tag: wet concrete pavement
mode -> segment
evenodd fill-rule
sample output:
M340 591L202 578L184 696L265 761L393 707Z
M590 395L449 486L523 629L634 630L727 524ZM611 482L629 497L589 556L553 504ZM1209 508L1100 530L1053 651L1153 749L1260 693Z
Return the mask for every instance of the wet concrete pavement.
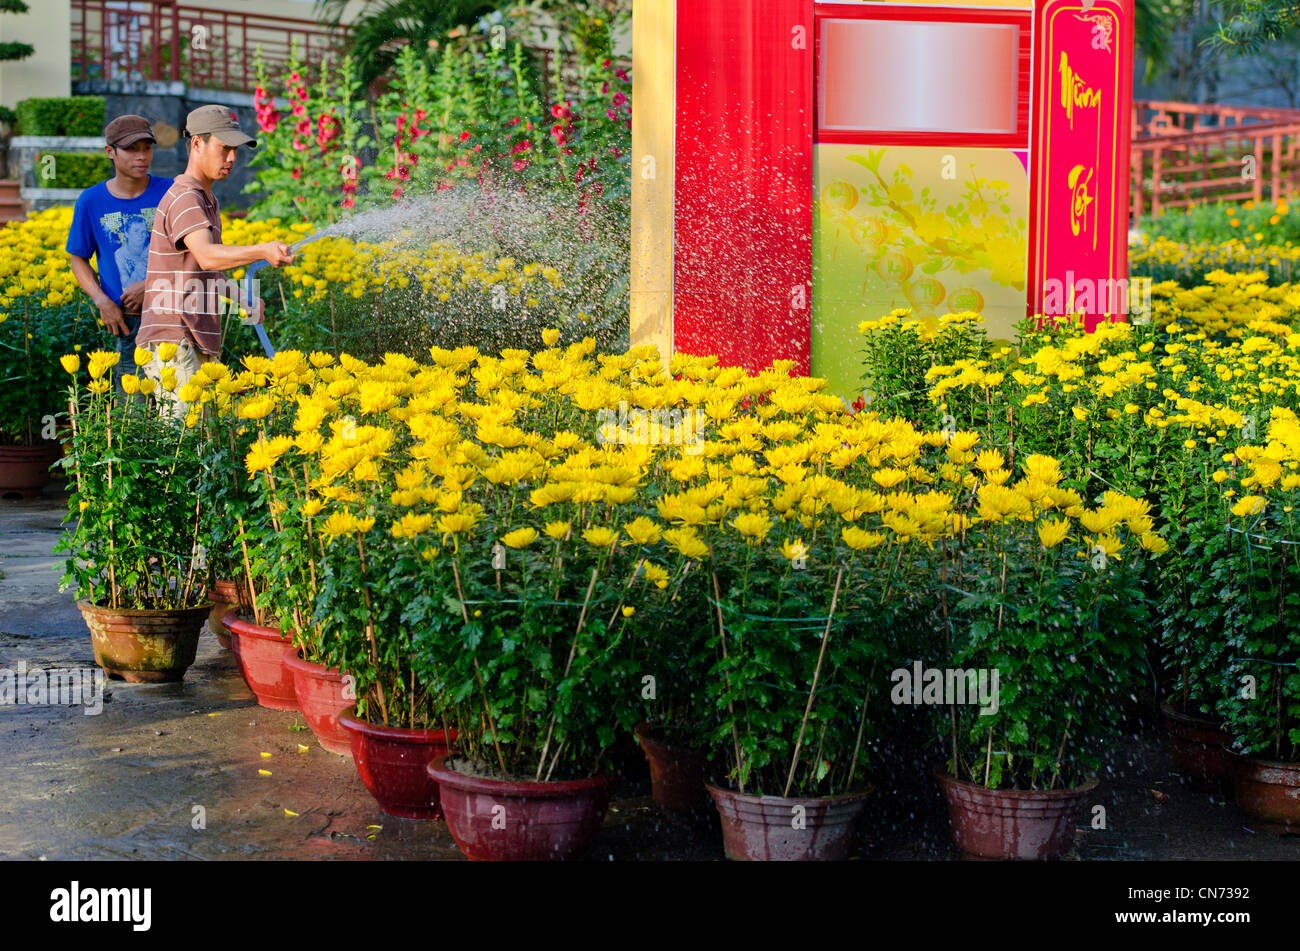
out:
M262 859L463 860L443 823L399 819L382 814L359 779L350 759L321 750L299 716L260 708L238 673L233 656L205 631L195 662L179 685L130 685L109 680L102 714L87 716L80 707L0 706L0 859ZM1172 769L1160 725L1148 721L1114 751L1095 802L1106 808L1107 830L1080 832L1073 859L1300 859L1300 838L1255 831L1229 801L1184 786ZM52 554L66 504L55 488L42 500L0 503L0 668L93 668L89 635L71 593L58 592L63 556ZM648 775L635 749L589 860L719 860L722 846L715 824L692 827L665 819L649 799ZM911 801L883 794L862 822L863 854L873 860L954 860L937 790Z

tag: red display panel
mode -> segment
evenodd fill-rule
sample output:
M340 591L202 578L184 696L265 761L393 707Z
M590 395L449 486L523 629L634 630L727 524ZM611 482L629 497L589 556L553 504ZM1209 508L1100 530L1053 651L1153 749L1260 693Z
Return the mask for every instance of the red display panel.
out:
M1089 331L1105 316L1123 316L1127 302L1116 301L1114 292L1127 278L1127 246L1133 53L1133 7L1130 1L1096 0L1086 12L1077 0L1048 0L1035 8L1034 143L1031 168L1029 314L1082 313Z
M810 373L810 324L813 85L813 0L730 0L726 3L677 3L676 36L676 109L674 243L674 350L692 354L718 354L722 362L757 371L777 359L794 359L796 374Z

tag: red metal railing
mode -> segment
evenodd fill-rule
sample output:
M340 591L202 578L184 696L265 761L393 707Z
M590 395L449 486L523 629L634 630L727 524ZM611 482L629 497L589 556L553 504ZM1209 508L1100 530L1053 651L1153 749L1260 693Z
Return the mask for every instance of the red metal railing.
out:
M1134 136L1131 148L1132 213L1135 223L1145 214L1156 216L1169 209L1182 208L1211 201L1282 200L1300 193L1300 110L1141 101L1133 103Z
M296 47L299 58L310 66L340 49L347 32L312 21L187 6L167 0L71 0L72 76L74 80L180 80L193 87L251 92L255 82L255 54L258 48L273 72L288 62L291 46Z

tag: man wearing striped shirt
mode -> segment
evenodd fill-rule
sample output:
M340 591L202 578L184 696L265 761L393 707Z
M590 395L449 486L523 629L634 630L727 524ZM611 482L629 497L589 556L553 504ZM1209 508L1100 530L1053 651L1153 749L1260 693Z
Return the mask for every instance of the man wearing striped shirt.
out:
M246 308L255 323L263 319L262 299L243 300L239 284L220 273L264 260L274 267L291 263L294 258L287 244L277 241L248 246L222 245L219 208L210 186L230 175L239 145L256 146L256 141L241 131L235 114L225 106L209 105L190 112L186 125L188 163L158 204L149 248L145 298L137 344L156 354L159 344L176 343L176 355L165 364L176 369L173 377L162 379L163 362L156 357L144 367L146 374L160 382L159 395L170 401L176 418L184 418L187 408L178 391L203 362L219 357L223 338L222 315L234 312L234 301Z

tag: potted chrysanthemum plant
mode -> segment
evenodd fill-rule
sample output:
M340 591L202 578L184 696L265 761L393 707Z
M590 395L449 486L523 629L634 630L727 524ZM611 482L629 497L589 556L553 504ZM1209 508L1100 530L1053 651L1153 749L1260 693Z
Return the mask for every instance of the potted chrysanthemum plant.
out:
M938 776L947 797L955 842L966 853L986 858L1047 858L1062 855L1072 844L1075 825L1091 791L1099 784L1095 774L1104 745L1117 734L1123 710L1115 700L1132 694L1145 672L1142 655L1143 624L1150 611L1137 583L1145 559L1166 551L1166 542L1154 532L1147 502L1108 490L1098 508L1086 509L1079 493L1062 485L1061 468L1051 456L1031 455L1022 461L1023 477L1011 482L1011 462L994 449L978 456L977 518L956 547L945 553L945 571L954 590L944 593L945 641L941 672L965 681L965 700L943 695L949 715L940 729L950 760Z
M96 351L88 356L88 379L78 385L79 357L64 357L64 369L73 375L69 395L73 433L70 471L74 484L59 550L69 553L62 588L75 587L80 608L91 631L96 660L106 673L134 682L178 681L195 659L199 633L210 608L196 557L200 531L195 489L199 471L199 432L169 417L153 397L157 382L130 374L122 378L129 395L144 394L144 400L120 399L114 391L111 371L120 357L116 352Z

